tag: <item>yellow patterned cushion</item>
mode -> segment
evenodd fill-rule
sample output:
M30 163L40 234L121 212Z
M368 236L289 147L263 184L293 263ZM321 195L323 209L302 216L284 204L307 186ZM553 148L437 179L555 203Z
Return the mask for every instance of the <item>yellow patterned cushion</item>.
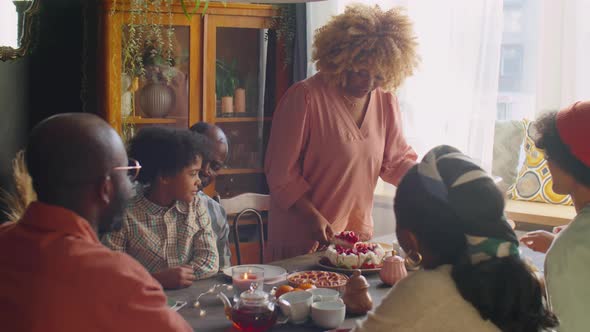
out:
M552 186L553 181L543 151L536 147L532 138L534 128L531 121L524 119L523 124L525 131L525 140L524 145L526 157L523 165L514 184L508 189L507 194L508 198L513 200L534 201L554 204L569 205L573 204L571 197L568 195L561 195L554 192Z

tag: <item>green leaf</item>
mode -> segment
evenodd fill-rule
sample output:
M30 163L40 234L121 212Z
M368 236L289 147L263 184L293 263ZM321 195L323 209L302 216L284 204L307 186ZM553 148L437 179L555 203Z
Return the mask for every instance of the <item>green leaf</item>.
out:
M200 5L201 0L197 0L195 1L195 5L190 12L188 10L185 1L189 1L187 0L180 0L181 6L186 17L190 20L191 20L193 15L197 12ZM207 3L209 2L208 0Z
M208 8L210 1L206 1L206 2L201 15L203 16L201 17L204 17Z

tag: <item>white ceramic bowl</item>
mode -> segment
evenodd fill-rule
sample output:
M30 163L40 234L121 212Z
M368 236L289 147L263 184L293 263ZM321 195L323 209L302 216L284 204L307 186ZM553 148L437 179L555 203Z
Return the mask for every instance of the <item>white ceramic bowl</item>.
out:
M346 312L346 308L342 301L328 301L326 302L322 301L313 303L311 307L311 315L313 322L318 326L327 329L335 329L339 327L344 321Z

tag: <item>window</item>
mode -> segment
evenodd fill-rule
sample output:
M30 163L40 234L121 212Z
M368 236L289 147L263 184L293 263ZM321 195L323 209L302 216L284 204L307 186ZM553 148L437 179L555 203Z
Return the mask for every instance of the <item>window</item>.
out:
M523 48L521 44L516 44L512 45L502 45L501 49L500 66L500 72L499 91L511 91L515 92L520 91L521 87L522 76Z
M503 10L503 27L498 86L497 113L496 119L501 120L521 119L526 117L530 118L534 117L536 80L538 37L538 0L505 0Z
M17 46L17 18L18 18L15 6L11 1L0 1L0 45L9 46L16 48Z

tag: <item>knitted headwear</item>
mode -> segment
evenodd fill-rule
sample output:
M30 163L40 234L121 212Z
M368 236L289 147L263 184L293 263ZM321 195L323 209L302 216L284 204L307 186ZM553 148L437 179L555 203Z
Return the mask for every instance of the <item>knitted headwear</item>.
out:
M504 199L491 177L468 157L455 148L445 145L436 147L429 152L417 166L417 173L423 188L429 196L443 204L456 215L456 224L448 226L458 228L465 234L468 246L467 251L472 263L475 264L492 257L518 256L518 240L514 232L504 217Z
M584 164L586 166L590 168L590 101L581 101L559 111L556 116L556 124L560 139L570 150L574 157Z

